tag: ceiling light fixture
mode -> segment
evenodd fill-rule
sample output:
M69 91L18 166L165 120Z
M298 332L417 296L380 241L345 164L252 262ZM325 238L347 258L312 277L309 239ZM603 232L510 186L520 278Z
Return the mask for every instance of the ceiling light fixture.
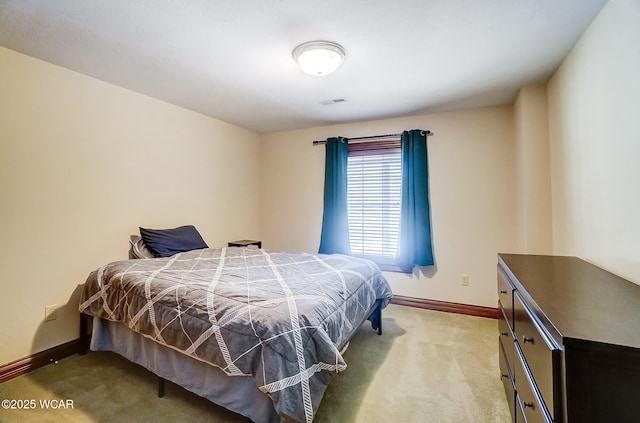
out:
M303 71L308 74L314 76L324 76L332 73L343 63L346 53L343 47L336 43L328 41L311 41L299 45L293 50L292 55Z

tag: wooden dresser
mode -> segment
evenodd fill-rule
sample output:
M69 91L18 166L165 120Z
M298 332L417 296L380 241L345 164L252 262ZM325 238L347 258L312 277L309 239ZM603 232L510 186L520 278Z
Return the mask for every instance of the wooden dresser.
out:
M536 423L541 422L572 423L610 422L615 423L640 422L640 286L575 257L498 254L498 290L499 306L504 318L499 321L499 354L502 379L514 422Z

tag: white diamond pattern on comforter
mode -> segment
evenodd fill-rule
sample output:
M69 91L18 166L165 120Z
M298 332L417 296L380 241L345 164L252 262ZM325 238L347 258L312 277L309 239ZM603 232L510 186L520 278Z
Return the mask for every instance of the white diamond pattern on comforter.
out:
M347 367L339 352L366 317L378 298L385 307L392 296L391 289L375 264L369 261L341 255L319 255L281 252L244 248L222 248L197 250L159 259L121 261L108 264L91 273L86 281L80 304L80 311L101 318L124 323L133 330L160 343L218 367L230 376L251 376L259 388L272 398L276 410L284 421L311 422L331 376Z

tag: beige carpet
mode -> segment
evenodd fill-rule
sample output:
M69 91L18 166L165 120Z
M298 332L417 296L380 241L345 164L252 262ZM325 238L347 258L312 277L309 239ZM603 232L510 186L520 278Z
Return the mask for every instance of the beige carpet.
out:
M326 392L314 422L333 423L351 422L374 423L405 422L500 423L510 421L509 411L498 370L497 327L496 320L390 305L383 313L383 336L378 336L366 322L353 339L345 355L349 368L334 378ZM244 422L248 421L168 382L165 398L156 398L156 376L112 353L91 352L85 356L73 356L0 385L0 400L35 400L36 410L0 410L0 422ZM43 409L40 401L63 400L62 405L70 405L69 400L73 402L73 408Z

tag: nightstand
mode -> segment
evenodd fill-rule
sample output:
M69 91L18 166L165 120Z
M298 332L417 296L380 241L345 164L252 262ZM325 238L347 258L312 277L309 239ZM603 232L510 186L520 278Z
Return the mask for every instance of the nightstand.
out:
M257 246L258 248L262 248L262 242L257 240L236 240L238 241L234 241L228 242L228 247L245 247L253 245Z

